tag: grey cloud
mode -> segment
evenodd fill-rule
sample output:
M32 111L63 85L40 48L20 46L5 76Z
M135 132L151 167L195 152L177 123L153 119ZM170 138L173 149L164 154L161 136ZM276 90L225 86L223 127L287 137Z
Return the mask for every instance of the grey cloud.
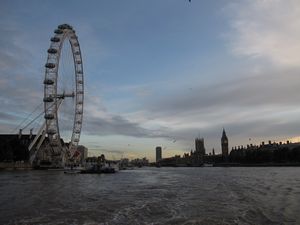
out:
M161 135L159 131L144 129L140 124L132 122L118 115L114 115L109 118L109 119L98 117L87 117L84 124L86 131L89 134L104 135L120 135L138 137L161 137Z
M296 117L299 99L299 86L300 84L299 71L296 67L295 69L276 71L266 71L256 75L241 76L241 78L233 80L221 81L217 84L193 86L190 92L186 92L174 91L175 94L154 99L149 99L144 103L145 119L150 117L155 121L161 121L170 122L169 129L165 129L161 130L162 137L171 137L193 147L193 140L199 133L207 139L208 146L218 145L223 125L233 137L232 141L237 143L250 137L259 137L262 139L270 137L277 138L285 136L293 137L300 135L299 122Z
M8 113L2 112L0 112L0 120L15 120L19 118L15 116Z
M20 119L20 118L16 116L9 113L4 112L0 112L0 133L9 133L13 131L16 127L17 126L13 123L16 121L19 121Z
M223 107L242 107L244 108L272 106L293 106L298 98L300 82L298 70L288 70L290 71L275 72L271 72L264 74L237 79L206 86L202 85L198 87L193 87L192 91L188 94L182 95L179 93L170 97L160 99L154 103L152 100L149 110L155 114L168 114L170 115L183 113L184 114L195 111L199 113L210 112L221 109Z
M100 150L100 151L105 153L114 154L123 155L124 153L124 151L117 150L113 150L99 149L94 149L96 150ZM92 149L93 151L93 148Z
M233 53L239 56L245 56L254 58L265 59L271 62L275 65L294 66L298 66L300 61L298 55L299 50L300 22L299 20L300 16L298 8L299 4L299 0L285 0L271 1L252 0L248 1L235 1L229 5L225 11L231 19L229 21L230 27L228 36L230 37L231 47Z
M33 66L31 60L32 56L26 48L28 47L25 42L20 41L21 29L15 25L9 23L0 27L0 46L1 50L0 57L1 68L0 66L1 79L0 84L0 100L2 107L9 111L19 112L25 110L29 111L32 107L36 106L37 102L42 100L41 92L42 90L42 75L38 75L38 71L34 72L31 69L36 67Z
M278 125L278 119L280 115L267 115L287 110L294 109L298 98L298 87L300 83L297 70L288 70L279 72L268 72L253 76L249 76L205 86L193 87L189 93L182 93L178 92L174 95L155 99L156 101L150 98L144 103L143 108L145 112L145 118L151 118L166 121L172 120L187 125L182 128L176 128L176 125L167 125L156 130L151 130L143 128L143 123L134 123L121 116L112 116L110 119L87 116L86 129L89 134L108 135L122 135L138 137L165 138L170 140L175 139L185 143L193 143L193 139L197 136L199 132L209 140L220 136L222 125L229 129L232 135L237 137L246 136L264 136L271 135L278 136L283 133L287 135L295 135L297 131L291 118ZM192 124L204 122L210 125L196 127Z
M223 124L227 132L230 142L230 146L240 145L244 145L248 143L248 139L251 138L254 143L258 144L262 141L274 140L278 141L284 138L289 138L300 135L300 121L296 119L291 119L283 122L273 118L268 118L264 119L258 119L246 121L239 121L227 123L226 122ZM217 151L220 150L220 140L222 133L222 129L223 127L217 124L209 126L210 127L195 129L197 128L192 128L178 129L170 131L170 135L172 136L191 148L194 149L194 138L198 136L204 137L207 149L215 148Z

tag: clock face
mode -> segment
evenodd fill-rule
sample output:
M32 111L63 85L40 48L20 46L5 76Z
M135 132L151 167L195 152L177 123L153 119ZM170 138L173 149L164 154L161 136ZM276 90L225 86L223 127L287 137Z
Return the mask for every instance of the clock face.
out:
M229 142L226 140L225 139L223 143L226 144Z

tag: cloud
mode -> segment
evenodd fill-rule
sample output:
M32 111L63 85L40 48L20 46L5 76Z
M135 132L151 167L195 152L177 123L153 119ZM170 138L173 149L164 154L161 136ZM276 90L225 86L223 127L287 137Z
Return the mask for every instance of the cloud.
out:
M42 78L38 73L40 71L35 71L31 68L34 68L33 64L30 60L32 56L30 52L26 50L28 47L25 42L20 27L14 22L1 21L0 32L0 46L1 50L0 55L0 71L1 75L0 82L0 103L2 109L6 115L0 115L3 119L2 123L8 123L11 125L1 126L0 132L8 132L18 124L25 117L36 107L37 103L42 101Z
M94 150L99 151L100 149L100 151L105 153L106 155L106 153L110 154L114 154L122 156L122 154L123 156L125 152L124 151L116 150L108 150L99 148L93 149L95 148L89 148L90 150Z
M237 108L244 109L253 109L253 107L261 107L266 109L269 107L282 107L280 108L294 106L299 92L298 88L300 83L300 80L298 74L298 70L283 70L279 71L265 71L257 75L250 75L224 81L208 85L199 84L194 86L192 91L189 94L174 90L175 94L170 95L160 99L152 100L150 105L148 108L152 114L169 115L169 116L186 114L187 115L194 113L201 113L202 115L208 113L213 116L215 112L232 108L234 112Z
M219 143L219 137L223 126L228 129L231 135L235 136L234 142L238 142L244 138L250 136L260 137L279 136L294 136L298 133L293 124L298 124L297 119L300 111L297 105L298 100L300 79L298 69L294 69L268 70L263 70L259 73L251 73L251 71L244 75L226 80L222 80L217 83L207 84L195 83L191 91L187 92L179 88L160 98L150 98L144 102L143 110L133 114L130 118L134 119L136 117L140 124L156 127L160 130L162 137L171 137L187 145L193 146L193 139L199 134L205 137L208 144Z
M239 56L249 56L249 57L265 59L273 63L282 66L299 66L300 62L299 51L300 53L300 2L297 0L247 0L230 4L225 10L230 16L231 31L229 36L231 41L232 52Z
M0 120L11 121L16 119L17 117L8 113L2 112L0 112Z
M37 65L33 64L34 56L30 50L31 48L31 44L27 42L27 41L21 26L16 23L12 21L4 20L0 22L0 46L1 50L0 55L0 62L1 80L6 79L6 84L10 84L12 85L19 81L27 81L27 87L32 82L28 82L29 78L34 82L38 71L35 70L36 66ZM16 87L20 87L17 84ZM3 88L2 84L0 87Z
M154 130L148 129L143 127L140 123L131 121L125 117L121 115L114 114L109 112L104 105L101 98L96 96L86 95L86 103L84 113L84 126L83 128L84 132L90 135L99 135L103 136L110 135L120 135L136 137L144 137L148 138L163 137L163 136L159 130Z
M87 131L89 134L106 135L113 135L113 134L130 136L139 137L143 137L148 136L151 134L147 130L139 126L139 124L131 122L122 117L118 115L112 115L109 119L105 118L97 117L87 117L86 122Z

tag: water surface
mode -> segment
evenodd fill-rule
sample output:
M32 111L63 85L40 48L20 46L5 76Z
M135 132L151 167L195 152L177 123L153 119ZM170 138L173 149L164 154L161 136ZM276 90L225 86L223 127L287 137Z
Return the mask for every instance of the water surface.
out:
M82 174L72 175L57 171L0 171L0 224L84 224L88 225L97 224L201 224L205 225L214 224L260 224L264 225L271 224L300 224L300 167L269 168L145 168L124 171L114 174Z

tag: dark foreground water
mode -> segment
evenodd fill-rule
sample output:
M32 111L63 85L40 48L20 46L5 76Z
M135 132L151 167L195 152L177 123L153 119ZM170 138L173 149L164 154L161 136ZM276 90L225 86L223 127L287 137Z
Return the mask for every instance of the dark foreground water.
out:
M264 225L271 224L300 224L300 167L296 168L146 168L123 171L115 174L97 175L84 174L72 175L57 171L22 171L0 172L0 224L131 224L201 224L205 225L214 224L260 224Z

